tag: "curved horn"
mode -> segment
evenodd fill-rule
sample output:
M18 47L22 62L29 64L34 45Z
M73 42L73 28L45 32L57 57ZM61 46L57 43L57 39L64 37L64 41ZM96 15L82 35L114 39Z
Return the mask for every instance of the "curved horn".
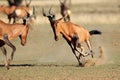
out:
M26 5L30 6L32 0L30 0L28 4Z
M42 12L43 16L47 17L46 13L45 13L43 8L42 7Z
M25 0L25 3L28 8L32 0L29 1L29 3L27 3L27 0Z
M52 5L49 10L49 14L52 15L51 11L52 7Z
M36 19L36 15L35 6L33 6L33 13L34 19Z
M28 18L31 17L30 18L34 17L34 19L36 19L36 15L35 8L33 5L33 13L30 17L30 14L26 11L27 15L27 19Z

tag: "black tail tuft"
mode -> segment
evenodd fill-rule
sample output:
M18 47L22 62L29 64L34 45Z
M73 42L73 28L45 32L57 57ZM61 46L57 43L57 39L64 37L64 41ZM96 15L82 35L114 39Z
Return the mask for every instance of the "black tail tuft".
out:
M103 33L97 30L91 30L93 31L89 31L90 35L98 34L99 35Z

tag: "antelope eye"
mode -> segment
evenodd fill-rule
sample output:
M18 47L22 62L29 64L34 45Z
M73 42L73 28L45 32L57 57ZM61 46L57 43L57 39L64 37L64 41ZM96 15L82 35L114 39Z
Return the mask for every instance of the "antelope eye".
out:
M55 15L52 15L52 18L55 19Z

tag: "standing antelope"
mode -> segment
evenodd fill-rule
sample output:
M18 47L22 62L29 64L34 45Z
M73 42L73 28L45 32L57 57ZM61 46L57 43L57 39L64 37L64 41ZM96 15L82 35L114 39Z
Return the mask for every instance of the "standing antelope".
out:
M30 13L30 7L29 7L32 0L28 1L30 2L28 4L26 0L25 0L26 4L26 6L14 6L16 5L5 6L1 5L0 8L0 12L4 12L8 17L9 22L10 24L12 17L13 19L13 23L16 23L16 17L17 19L20 18L24 18L26 15L27 17L27 15L26 11ZM9 2L9 4L10 4L10 3Z
M28 1L30 2L28 4L26 0L25 0L26 6L20 6L16 7L16 8L12 14L11 13L9 17L14 19L13 23L16 23L16 20L19 20L27 16L27 15L26 11L30 13L31 13L30 6L30 4L32 0ZM9 23L11 20L12 19L9 19Z
M71 11L69 7L67 6L66 1L68 0L64 0L63 2L60 0L59 0L60 4L60 12L63 17L64 17L64 21L70 21Z
M14 22L12 23L16 23L16 20L19 20L25 17L27 17L28 13L32 13L31 12L30 9L26 7L27 8L18 8L9 16L12 18L14 18ZM33 14L37 14L35 12L35 7L33 5ZM34 19L36 19L36 16L34 16ZM28 15L30 16L31 14Z
M8 16L9 24L11 20L11 17L10 17L13 12L15 11L16 7L17 6L12 6L8 7L10 6L1 5L0 8L0 12L3 12Z
M70 47L71 47L72 51L77 59L80 66L81 65L83 64L79 61L81 57L82 56L86 56L90 54L85 54L84 51L85 51L84 47L81 46L82 41L83 42L86 42L87 45L89 50L90 50L92 58L93 58L93 55L94 53L91 47L90 40L90 35L97 34L101 34L101 32L96 30L93 30L89 32L84 28L81 26L79 26L71 22L64 22L60 21L65 17L63 17L57 20L55 20L55 15L50 12L51 10L50 8L48 16L45 12L44 12L44 8L42 11L43 11L43 16L48 17L49 20L54 34L54 38L57 42L59 39L60 34L62 34L63 38L66 40ZM81 52L77 50L77 47L81 49ZM77 51L79 54L79 56L77 56L75 51Z
M17 37L19 37L21 41L21 44L24 46L26 44L27 36L29 28L31 25L28 23L26 23L26 18L23 19L23 24L19 23L13 24L9 24L4 22L0 20L0 47L4 56L5 65L7 69L9 69L9 65L10 63L13 59L14 53L16 50L16 48L10 41ZM6 50L4 46L5 44L12 48L12 51L10 59L7 60L7 54ZM30 18L33 16L28 17ZM34 14L33 15L34 17Z

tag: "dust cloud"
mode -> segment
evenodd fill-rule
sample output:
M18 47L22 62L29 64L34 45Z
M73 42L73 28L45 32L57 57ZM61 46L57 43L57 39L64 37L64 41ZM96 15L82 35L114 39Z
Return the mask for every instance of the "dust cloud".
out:
M102 46L100 46L99 49L99 54L97 58L91 58L84 60L83 65L85 67L92 66L101 65L106 63L106 58L104 50Z

